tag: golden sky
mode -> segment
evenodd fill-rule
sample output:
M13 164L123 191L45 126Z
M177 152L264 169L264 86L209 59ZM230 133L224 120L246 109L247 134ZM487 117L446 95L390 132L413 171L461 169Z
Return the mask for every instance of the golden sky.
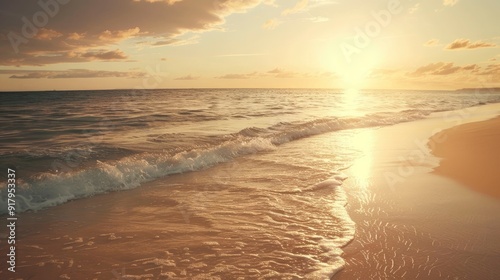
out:
M454 89L466 87L500 87L500 22L499 18L500 0L335 0L37 0L0 1L0 91L31 90L154 88L369 88L396 89Z

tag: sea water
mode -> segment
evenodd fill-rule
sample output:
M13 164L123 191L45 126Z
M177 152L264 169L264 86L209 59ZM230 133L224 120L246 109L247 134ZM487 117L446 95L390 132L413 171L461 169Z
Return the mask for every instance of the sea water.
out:
M350 135L360 129L370 129L425 118L432 113L500 102L500 93L487 91L348 91L324 89L180 89L176 90L134 90L0 93L2 133L0 137L0 165L15 168L19 178L16 199L18 211L35 211L42 216L44 209L82 198L91 206L95 195L138 188L147 184L152 185L171 201L182 215L185 224L193 225L200 219L208 232L197 238L191 227L178 227L168 234L176 236L178 245L171 244L170 252L178 252L165 259L152 258L138 263L143 266L163 264L165 268L158 275L196 279L306 279L328 279L344 265L341 248L354 237L355 226L344 209L347 202L342 183L345 177L342 173L362 151L355 151L349 144ZM7 204L6 179L1 184L0 214L6 214Z

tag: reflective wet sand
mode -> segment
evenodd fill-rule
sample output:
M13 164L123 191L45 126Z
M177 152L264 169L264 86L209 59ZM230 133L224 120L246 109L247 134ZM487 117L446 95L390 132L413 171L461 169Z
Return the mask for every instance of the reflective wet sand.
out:
M371 152L359 160L348 172L349 179L344 182L346 190L350 194L348 211L356 224L356 235L354 241L344 248L346 263L346 267L333 279L496 279L500 273L498 266L500 259L500 201L491 196L482 194L452 179L429 173L436 165L435 158L419 144L428 142L425 138L436 129L446 129L450 124L445 124L442 117L438 117L434 120L427 120L385 128L364 137L373 139L374 143L370 144ZM492 134L497 134L497 129L474 138L479 142L484 141ZM462 128L451 129L448 140L454 138L453 133L459 134ZM468 163L480 168L486 163L477 161ZM367 165L370 167L368 177L363 170ZM441 140L441 146L449 143ZM462 150L455 150L455 154L460 154ZM437 174L442 174L439 167ZM473 126L468 124L464 128ZM497 174L488 174L493 177Z

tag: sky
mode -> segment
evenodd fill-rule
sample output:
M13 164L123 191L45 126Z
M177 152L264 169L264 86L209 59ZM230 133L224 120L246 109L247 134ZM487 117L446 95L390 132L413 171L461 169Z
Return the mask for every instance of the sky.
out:
M442 89L447 90L482 87L500 87L500 1L494 0L236 0L28 0L10 1L2 0L0 4L0 91L171 88L333 88L356 89Z

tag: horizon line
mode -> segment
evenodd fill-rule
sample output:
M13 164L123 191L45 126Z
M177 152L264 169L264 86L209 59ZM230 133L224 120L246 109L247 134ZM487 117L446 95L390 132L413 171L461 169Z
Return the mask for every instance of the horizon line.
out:
M316 87L296 87L292 88L280 87L194 87L190 88L186 87L187 88L144 88L140 89L128 88L112 88L90 89L62 89L40 90L0 90L0 93L28 92L46 92L83 91L102 91L125 90L149 91L154 90L184 90L223 89L274 89L303 90L309 89L314 90L352 90L352 88ZM466 88L444 89L423 89L385 88L369 88L355 89L360 91L373 90L391 90L396 91L400 90L407 91L448 91L471 90L478 90L476 89L485 90L491 89L496 90L500 90L500 87L475 87L471 88Z

